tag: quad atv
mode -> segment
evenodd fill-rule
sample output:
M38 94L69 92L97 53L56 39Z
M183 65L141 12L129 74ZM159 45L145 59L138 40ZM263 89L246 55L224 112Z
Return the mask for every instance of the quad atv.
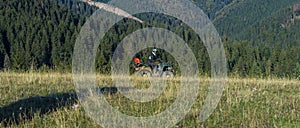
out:
M136 73L136 75L145 77L149 76L160 77L165 77L170 78L174 77L174 70L171 64L167 63L156 63L152 66L145 64L140 64L135 67Z

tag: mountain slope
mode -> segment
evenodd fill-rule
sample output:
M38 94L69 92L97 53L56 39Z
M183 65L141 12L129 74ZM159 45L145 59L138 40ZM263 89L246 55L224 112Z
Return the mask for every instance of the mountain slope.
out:
M0 22L0 48L2 47L0 55L0 67L4 67L5 64L10 66L8 68L12 67L15 69L28 69L31 67L41 67L42 65L53 66L53 67L57 66L70 64L72 48L77 35L87 16L91 14L95 9L82 3L69 0L68 4L74 3L69 9L67 4L62 5L53 0L38 0L34 1L30 0L9 0L9 1L0 1L0 15L1 13ZM8 57L10 59L3 60Z
M247 0L220 0L210 1L199 0L194 2L199 6L202 6L206 12L214 22L222 37L226 52L228 63L229 74L243 76L259 77L266 76L291 76L298 72L300 63L299 30L299 19L292 24L286 24L289 19L290 11L288 7L290 3L284 3L287 1L277 1L267 0L263 1L255 0L251 1ZM20 70L27 71L31 69L36 69L43 70L52 69L60 71L70 71L71 67L73 46L80 30L86 19L97 9L76 0L39 0L35 1L29 0L11 0L9 1L0 1L0 70L7 69ZM157 27L169 30L181 37L191 48L197 57L199 73L209 75L211 66L206 49L199 38L193 30L179 20L160 14L147 13L135 15L139 18L146 22L142 24L131 19L125 18L110 29L100 44L97 55L96 62L97 71L101 73L109 73L111 65L111 58L118 43L128 35L136 30L147 27ZM169 54L163 54L163 60L175 62ZM138 54L142 59L146 59L147 49ZM179 67L174 62L174 66L177 72ZM289 2L297 2L297 0L289 0ZM161 53L166 53L162 49Z
M217 16L216 17L213 21L216 27L221 35L226 35L235 39L242 39L238 37L242 33L249 30L250 29L255 25L264 20L267 18L272 17L278 15L278 12L280 12L284 10L294 4L298 2L300 2L300 0L240 0L239 2L235 2L233 5L229 6L226 8L222 9L222 12L217 12Z
M217 12L223 9L232 4L237 3L235 2L239 0L192 0L192 2L193 2L199 7L207 14L210 19L214 19L216 16Z

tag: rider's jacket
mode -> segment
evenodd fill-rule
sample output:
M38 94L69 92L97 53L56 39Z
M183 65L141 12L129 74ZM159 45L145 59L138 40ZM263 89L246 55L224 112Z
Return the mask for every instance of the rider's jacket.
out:
M159 61L160 63L161 59L160 56L158 54L154 55L155 54L150 54L147 59L147 63L150 64L152 64L156 62L157 61Z

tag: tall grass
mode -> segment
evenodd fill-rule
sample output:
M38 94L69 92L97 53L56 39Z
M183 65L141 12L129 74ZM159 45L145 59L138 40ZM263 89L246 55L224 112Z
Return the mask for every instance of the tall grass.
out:
M200 84L199 95L191 110L188 113L183 120L176 124L176 127L300 127L300 83L298 80L282 79L249 79L231 78L227 79L222 97L217 107L210 117L204 122L199 122L198 118L205 99L206 99L210 78L200 78ZM96 127L100 127L97 123L87 116L83 108L77 100L72 79L72 74L54 73L26 73L0 72L0 127ZM128 115L141 117L142 116L149 116L157 114L168 108L174 101L179 90L178 86L180 78L176 78L169 81L168 86L161 95L154 101L142 103L133 101L126 98L117 92L111 93L104 93L107 101L116 109ZM110 76L101 75L97 75L97 81L100 87L114 88L114 84ZM132 78L133 83L140 89L149 87L149 82L145 79ZM79 104L79 108L72 108L74 104Z

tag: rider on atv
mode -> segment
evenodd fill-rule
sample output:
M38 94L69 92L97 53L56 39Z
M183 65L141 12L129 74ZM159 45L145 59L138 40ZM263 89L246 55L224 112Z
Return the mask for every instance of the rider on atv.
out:
M148 76L160 76L173 77L174 75L174 71L172 65L171 65L167 63L162 63L162 61L159 54L158 55L158 51L155 47L146 59L146 64L143 64L140 59L140 58L136 56L133 60L134 65L133 65L135 69L137 74L143 76L147 75Z
M157 49L155 48L154 48L151 53L148 57L147 59L147 63L151 66L152 69L155 69L157 65L161 63L161 59L159 54L158 53Z

